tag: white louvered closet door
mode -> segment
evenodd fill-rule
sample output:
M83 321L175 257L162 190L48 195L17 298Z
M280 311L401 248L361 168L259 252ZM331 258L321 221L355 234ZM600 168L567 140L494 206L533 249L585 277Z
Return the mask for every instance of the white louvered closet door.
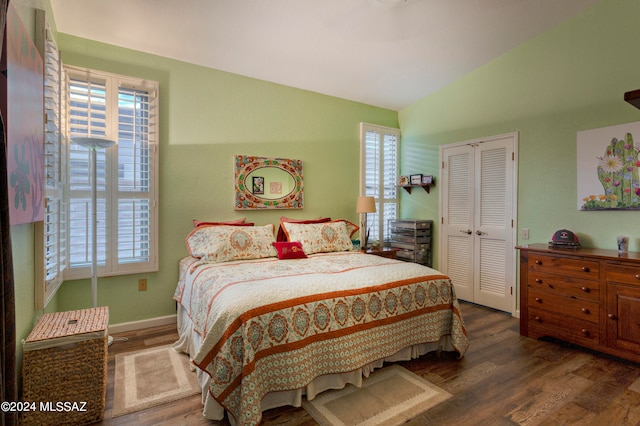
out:
M515 234L514 229L514 175L515 163L514 156L515 134L442 149L442 220L441 269L452 278L458 298L511 313L515 307L515 296L513 292L515 284L514 245Z
M441 177L441 191L445 192L443 202L442 247L440 269L450 277L454 285L457 297L464 300L473 301L473 264L469 261L473 260L474 243L473 226L474 214L473 197L469 194L473 194L474 170L474 148L470 145L459 146L443 150L443 167Z

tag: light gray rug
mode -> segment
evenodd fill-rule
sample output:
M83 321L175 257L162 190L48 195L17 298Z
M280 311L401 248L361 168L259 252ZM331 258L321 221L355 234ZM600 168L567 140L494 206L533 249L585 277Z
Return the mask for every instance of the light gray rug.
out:
M382 425L389 426L400 425L451 397L452 395L402 367L398 365L393 364L377 370L364 380L361 388L349 385L342 389L323 392L311 401L303 401L303 407L321 426L375 426Z
M144 350L116 355L114 391L114 399L112 411L112 418L187 397L201 392L194 372L190 371L189 357L185 354L175 352L169 344Z

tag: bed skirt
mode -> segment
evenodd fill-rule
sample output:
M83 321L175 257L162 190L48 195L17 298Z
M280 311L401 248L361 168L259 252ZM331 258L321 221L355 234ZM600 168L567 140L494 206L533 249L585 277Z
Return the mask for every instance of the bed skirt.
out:
M261 402L261 412L274 408L287 405L301 407L303 395L310 401L323 391L331 389L340 389L349 384L359 387L361 386L363 377L367 377L374 369L382 367L384 362L393 362L410 360L434 351L455 351L450 335L445 335L437 342L424 343L407 347L392 355L365 365L355 371L319 376L305 387L288 391L272 392L265 395ZM198 334L193 332L193 326L190 319L180 304L178 304L177 323L179 340L173 344L173 350L186 353L191 357L196 354L201 344L201 338ZM196 371L197 376L202 392L203 416L210 420L220 420L224 419L225 409L212 396L209 391L209 381L210 377L208 373L192 365L191 369ZM235 424L233 416L228 415L231 425Z

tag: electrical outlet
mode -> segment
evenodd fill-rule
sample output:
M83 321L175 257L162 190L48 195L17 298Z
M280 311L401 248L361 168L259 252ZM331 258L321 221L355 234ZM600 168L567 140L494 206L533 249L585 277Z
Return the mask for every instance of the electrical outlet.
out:
M146 278L142 278L138 280L138 290L141 291L146 291L147 289L147 280Z
M521 233L523 241L524 240L528 240L529 238L529 229L527 228L522 228Z

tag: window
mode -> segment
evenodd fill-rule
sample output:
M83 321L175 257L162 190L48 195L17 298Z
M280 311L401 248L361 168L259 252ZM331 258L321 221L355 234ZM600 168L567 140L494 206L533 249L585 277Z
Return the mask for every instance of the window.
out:
M65 278L89 277L91 264L92 217L91 158L89 150L73 143L73 138L93 136L115 140L117 144L107 149L97 149L97 209L98 275L114 275L157 270L158 222L157 206L158 146L158 83L90 70L66 67L67 105L69 136L67 203L68 268L65 272Z
M370 241L378 241L383 242L389 240L389 221L397 218L399 210L397 184L400 137L400 131L396 129L361 123L360 140L360 155L361 159L360 172L360 195L373 196L376 202L376 213L368 213L367 224L370 230Z

